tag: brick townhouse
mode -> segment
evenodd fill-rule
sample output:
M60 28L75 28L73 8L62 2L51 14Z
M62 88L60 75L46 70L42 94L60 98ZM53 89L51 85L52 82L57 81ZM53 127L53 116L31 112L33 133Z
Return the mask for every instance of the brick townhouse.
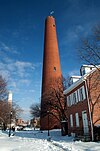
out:
M89 136L93 141L96 134L96 133L95 129L99 127L100 125L100 66L95 67L91 65L83 65L80 70L81 76L72 76L70 80L70 85L64 92L67 103L68 123L68 133L69 135L80 136ZM100 133L99 134L96 135L100 135ZM100 128L99 131L100 132Z

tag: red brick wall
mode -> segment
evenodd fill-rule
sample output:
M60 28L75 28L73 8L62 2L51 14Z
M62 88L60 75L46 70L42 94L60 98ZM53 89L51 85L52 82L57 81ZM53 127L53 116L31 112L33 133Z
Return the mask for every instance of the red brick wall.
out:
M67 107L68 117L68 125L69 133L73 132L74 133L79 134L80 131L83 131L82 113L82 111L86 110L88 118L89 130L91 136L91 131L90 118L88 104L88 100L90 104L90 109L93 125L97 125L100 124L100 71L97 70L93 72L88 76L87 75L86 85L87 83L88 97L89 95L88 99L87 99L77 103L77 104L72 105L71 107ZM78 113L79 115L79 119L80 127L78 128L76 127L75 118L75 113ZM82 84L75 88L70 92L66 95L66 97L75 91L83 85L85 85L85 84L83 81ZM71 129L70 124L70 114L74 115L73 116L73 123L74 125ZM86 88L85 91L86 93Z
M88 119L89 133L90 131L90 120L89 116L90 118L89 114L88 105L87 99L87 95L86 95L86 99L82 101L80 101L76 104L71 105L73 106L67 107L68 117L68 132L69 134L74 133L77 135L83 135L84 131L83 133L83 126L82 115L82 111L86 111ZM84 87L85 87L85 83L83 81L80 85L75 88L70 92L66 95L66 99L67 97L67 96L74 92L84 85ZM76 127L76 120L75 113L78 113L79 117L79 127ZM74 115L73 116L73 127L70 126L70 114ZM86 93L86 89L85 89L85 93Z
M57 39L56 30L55 20L52 16L48 16L45 22L45 31L44 48L44 54L43 67L42 84L42 96L45 95L46 91L50 89L50 88L52 84L55 88L54 80L55 81L54 79L61 78L62 73L61 72L60 61L58 47L58 43ZM43 129L48 129L48 117L43 117L41 115L40 125L42 130ZM50 129L52 129L55 125L59 125L59 124L55 118L53 117L51 117L50 122ZM41 107L42 113L45 109L44 101L42 98L41 103ZM49 100L44 100L47 101Z
M100 124L100 71L97 70L91 74L87 79L87 83L89 92L89 99L91 108L91 112L92 116L93 124L96 125Z
M52 79L55 78L61 77L62 72L61 74L60 61L58 47L58 43L57 39L56 30L55 20L52 16L48 16L45 22L45 32L44 47L44 55L43 70L42 89L42 93L44 93ZM56 67L56 71L54 71L54 67Z
M73 105L70 107L68 109L69 125L68 123L69 133L72 132L77 134L78 133L83 134L83 126L82 115L82 111L85 111L85 109L88 117L88 121L90 121L89 116L88 107L87 100L83 100L85 101L78 102L77 105ZM76 122L75 113L78 113L79 117L79 127L76 127ZM71 129L70 124L70 114L74 115L73 116L73 126Z

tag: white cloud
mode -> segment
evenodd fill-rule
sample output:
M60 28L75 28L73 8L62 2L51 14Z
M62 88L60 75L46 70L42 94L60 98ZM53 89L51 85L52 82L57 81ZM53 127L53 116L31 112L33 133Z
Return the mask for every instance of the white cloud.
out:
M73 70L69 72L68 75L70 76L79 75L79 70Z
M3 42L1 40L0 42L0 48L1 46L0 50L8 53L19 54L20 54L17 50L16 46L9 46Z
M18 76L22 78L26 76L27 75L29 74L26 74L28 69L28 72L30 72L34 70L35 68L33 64L29 62L24 62L18 61L14 62L12 59L12 61L10 60L6 60L6 62L4 63L0 62L0 69L1 73L4 73L6 70L6 73L8 73L6 76L10 74L10 75L14 75L13 74Z
M17 85L15 81L11 81L9 85L10 87L17 88Z
M2 75L8 82L8 80L10 76L10 72L6 70L1 70L0 68L0 75Z
M32 75L33 77L36 72L37 73L39 67L40 69L41 63L38 63L34 64L31 62L26 61L14 60L15 56L14 58L8 57L11 55L7 55L11 53L10 48L8 47L4 44L0 42L0 47L2 44L2 50L0 50L0 73L7 81L8 89L10 89L13 93L15 98L17 96L21 97L23 95L25 96L25 100L28 93L30 96L30 98L33 97L35 90L32 89L33 86L34 88L33 80ZM34 70L36 70L36 71L34 74Z
M29 68L33 70L34 69L35 69L33 64L29 62L16 61L15 64L16 67L20 70L21 70L28 67Z
M3 58L2 58L4 62L8 64L13 62L13 60L7 56L3 56Z
M67 31L66 29L66 33L65 31L64 33L62 41L62 44L66 44L67 46L68 43L72 43L74 41L78 40L80 33L84 31L84 30L83 26L79 25L74 26L70 27Z
M19 81L20 83L28 85L30 84L30 80L26 79L23 79Z
M29 85L31 82L31 73L33 73L34 69L35 69L34 64L33 64L30 62L17 61L15 62L12 60L8 58L7 57L5 64L4 62L0 62L0 73L8 82L8 87L12 87L11 88L15 90L13 91L19 92L17 91L21 86L25 86L25 87L29 86Z
M69 28L65 30L62 34L62 38L60 44L61 42L61 46L65 46L67 48L69 45L72 46L75 44L80 43L80 39L87 37L91 32L91 28L89 27L93 27L92 23L91 22L84 25L79 24L75 25L73 25Z
M14 63L14 65L17 71L17 73L21 78L29 76L29 72L33 71L35 68L33 64L29 62L25 62L17 61ZM28 72L27 73L27 71L28 71Z

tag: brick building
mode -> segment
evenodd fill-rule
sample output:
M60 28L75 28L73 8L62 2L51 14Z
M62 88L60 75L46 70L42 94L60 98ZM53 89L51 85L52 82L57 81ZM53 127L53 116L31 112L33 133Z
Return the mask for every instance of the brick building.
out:
M94 140L95 134L95 128L99 126L100 126L100 66L99 66L96 68L90 65L83 65L80 70L81 76L81 77L74 77L76 76L71 77L70 84L71 84L64 92L66 99L67 103L68 123L68 133L75 136L90 136L91 139ZM100 133L100 130L99 131Z

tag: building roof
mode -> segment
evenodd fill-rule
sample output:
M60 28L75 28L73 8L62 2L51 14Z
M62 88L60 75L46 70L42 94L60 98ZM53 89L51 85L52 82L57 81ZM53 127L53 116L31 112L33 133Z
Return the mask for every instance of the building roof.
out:
M100 65L95 65L97 66L92 65L88 65L84 64L80 67L91 67L96 68L94 67L99 67Z
M84 75L78 80L75 82L69 87L65 90L64 89L64 94L67 94L79 85L84 81L86 80L86 79L89 75L97 70L97 68L95 68L88 73ZM98 67L100 68L100 64Z

